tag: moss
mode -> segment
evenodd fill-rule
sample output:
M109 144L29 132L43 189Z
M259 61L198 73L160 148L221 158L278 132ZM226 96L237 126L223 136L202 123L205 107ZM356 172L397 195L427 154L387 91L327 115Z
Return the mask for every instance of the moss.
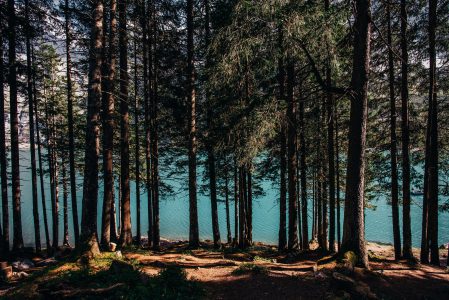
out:
M242 263L238 268L232 271L232 274L235 275L254 274L268 274L268 270L267 267L259 265L252 263Z

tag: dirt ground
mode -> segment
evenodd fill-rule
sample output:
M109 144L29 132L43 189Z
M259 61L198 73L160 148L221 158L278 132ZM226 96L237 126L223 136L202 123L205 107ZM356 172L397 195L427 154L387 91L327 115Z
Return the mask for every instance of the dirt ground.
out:
M131 250L123 252L124 258L137 263L141 271L149 275L156 275L163 269L171 265L176 265L185 269L189 279L199 281L206 290L206 299L358 299L364 297L345 292L339 292L340 288L334 279L337 263L328 256L324 256L316 251L312 251L295 255L278 253L275 247L259 244L244 252L237 251L227 248L219 251L211 249L210 244L199 250L189 250L186 242L171 242L165 241L161 253L144 250ZM447 250L442 250L441 257L442 267L411 265L404 261L393 261L393 246L368 243L370 257L370 270L355 269L349 276L358 287L367 287L368 292L357 295L369 295L365 298L392 299L449 299L449 274L445 267ZM0 297L8 298L8 293L21 283L0 286ZM250 267L251 271L239 272L245 266ZM420 257L417 251L416 257Z

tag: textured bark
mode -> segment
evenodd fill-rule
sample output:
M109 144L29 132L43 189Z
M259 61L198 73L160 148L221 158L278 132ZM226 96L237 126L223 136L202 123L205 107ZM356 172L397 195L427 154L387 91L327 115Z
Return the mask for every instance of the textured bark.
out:
M388 72L389 76L389 86L390 108L390 153L391 175L391 191L392 213L393 234L395 258L397 261L401 256L401 239L400 235L399 212L398 178L397 161L397 145L396 122L396 105L394 83L395 79L394 72L394 65L392 45L391 16L391 0L388 0L387 7L387 26L388 60L389 68Z
M294 94L295 76L294 62L289 59L287 66L287 101L288 105L287 112L288 140L287 154L288 170L288 250L298 250L299 248L298 234L297 197L297 137L297 119L296 112L297 102Z
M98 170L99 148L99 123L101 100L101 80L103 23L103 4L101 0L96 0L92 2L92 17L90 42L89 61L88 95L85 152L84 187L83 192L83 204L81 228L80 243L80 249L82 253L89 255L95 255L99 253L99 248L97 234L97 213L98 191Z
M239 214L238 210L239 206L239 189L238 168L235 160L234 163L234 242L233 240L234 245L237 245L239 240Z
M19 140L18 104L17 101L17 81L16 48L16 17L15 13L14 0L8 0L8 7L7 12L9 17L8 20L9 57L9 76L10 98L10 113L11 147L12 196L13 220L13 251L21 250L23 247L23 241L21 215L21 194L20 185Z
M429 74L429 108L430 130L428 130L429 136L429 147L426 152L426 156L428 156L428 188L427 193L428 197L427 201L428 205L428 235L430 254L430 264L438 266L440 265L439 255L438 234L438 185L439 181L438 170L438 116L437 98L436 75L436 45L437 9L437 0L429 0L429 59L430 63Z
M307 187L307 175L306 152L305 132L304 111L304 103L303 99L300 99L299 106L299 123L300 131L299 135L300 149L300 170L301 192L302 214L302 250L309 250L308 220L308 210Z
M153 249L159 250L160 244L160 227L159 204L159 184L160 180L159 175L158 131L158 57L157 47L158 39L158 28L156 6L156 4L154 0L152 2L152 18L153 16L152 28L154 49L152 67L153 65L153 94L151 100L151 106L150 110L151 114L151 153L152 169L151 171L152 187L153 215Z
M68 217L68 191L66 169L66 164L63 160L62 165L62 174L63 194L63 226L64 230L63 241L63 246L70 246L69 241Z
M410 154L409 113L409 103L408 80L408 60L407 37L407 21L406 2L405 0L401 0L401 71L401 92L402 114L402 121L401 125L402 137L402 181L403 209L403 257L406 259L413 259L412 246L411 226L410 209Z
M194 9L193 0L187 0L186 12L187 16L187 94L189 109L189 140L188 144L189 176L189 218L190 222L189 231L189 243L190 247L195 248L199 246L198 210L197 205L197 191L196 168L196 154L197 150L196 131L196 98L195 79L194 54Z
M336 102L334 100L335 110L334 108L335 114L335 150L336 154L335 158L336 162L336 203L337 215L336 213L337 231L338 251L340 251L341 245L341 221L340 198L340 163L339 140L339 129L338 114Z
M367 111L368 85L368 78L370 66L371 11L371 0L356 0L355 5L354 42L352 75L351 84L351 103L349 129L348 159L346 185L345 204L344 225L342 246L340 252L353 251L357 257L357 264L368 268L368 257L366 247L364 228L364 182L366 135Z
M280 130L280 201L280 206L279 204L280 211L279 224L278 247L279 251L285 250L287 246L287 239L286 216L286 195L287 191L286 182L286 170L287 166L286 151L286 127L283 121ZM281 24L278 30L278 45L279 49L278 70L279 98L279 105L282 106L285 99L285 72L283 55L283 28Z
M52 131L52 125L50 122L50 118L48 104L46 97L45 100L45 122L47 146L47 159L48 171L50 179L50 193L52 225L52 252L58 245L58 221L56 209L56 186L57 184L55 180L54 154L54 141ZM45 93L45 85L44 87L44 95Z
M248 245L252 245L253 241L252 236L253 225L252 224L252 218L253 212L252 207L253 197L252 188L252 174L251 170L252 166L248 166L247 177L247 233Z
M4 77L2 74L0 77L0 170L1 186L2 208L2 240L0 240L2 244L0 248L5 254L9 252L9 211L8 194L7 161L6 144L5 115L5 109L4 105L5 101L4 94ZM0 15L0 70L4 70L3 55L3 25L2 18Z
M30 147L30 154L32 182L32 192L33 214L34 227L35 241L35 249L38 254L41 250L40 225L39 219L37 187L37 176L36 165L35 144L34 119L34 103L33 94L32 75L31 52L31 25L29 13L29 0L25 0L25 5L26 34L26 46L27 68L27 92L29 113Z
M120 145L121 167L121 202L122 218L120 238L119 242L121 246L126 246L132 243L131 221L130 200L130 180L129 175L130 171L129 164L130 166L129 132L129 95L128 56L127 19L127 0L118 0L119 23L120 75Z
M138 87L137 64L137 52L136 39L134 39L134 122L135 144L135 167L136 201L136 241L138 245L140 245L141 237L141 212L140 189L140 152L139 129L139 110L138 93L139 85Z
M71 17L70 13L69 0L65 0L64 12L65 16L66 54L66 62L67 70L66 68L67 84L67 103L68 113L69 147L70 183L71 195L72 215L74 232L75 246L78 246L79 240L79 219L78 215L77 192L75 160L74 122L73 115L73 102L71 72L71 54L70 50L71 42L71 35L70 31L71 25L70 21Z
M115 96L114 98L115 82L116 56L116 32L117 28L116 9L116 0L110 0L109 15L109 29L107 62L103 62L103 67L106 72L102 79L102 102L103 142L103 171L104 189L103 198L102 221L101 242L102 248L108 248L111 239L111 230L112 207L114 203L114 184L113 161L114 127L115 127L114 116ZM106 37L106 30L104 30L103 37L103 43L105 43ZM106 48L104 44L103 48Z

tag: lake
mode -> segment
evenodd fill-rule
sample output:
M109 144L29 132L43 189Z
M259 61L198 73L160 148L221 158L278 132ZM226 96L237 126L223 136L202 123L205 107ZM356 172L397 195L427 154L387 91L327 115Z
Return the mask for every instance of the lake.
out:
M161 197L160 208L160 223L161 237L172 239L188 239L189 229L188 190L184 188L187 183L187 172L185 184L181 185L178 181L163 179L167 183L173 184L177 196ZM262 183L266 195L253 199L253 240L273 244L277 244L279 220L278 190L269 180ZM373 203L377 206L376 210L366 209L366 240L388 243L392 243L392 232L391 207L387 202L385 197L381 197ZM31 187L31 175L29 161L29 151L23 148L20 152L21 161L22 213L23 236L26 246L34 246ZM200 239L212 239L212 227L211 222L210 199L207 195L198 194L198 208ZM412 196L411 214L413 243L414 247L420 247L421 225L421 208L422 196ZM449 243L449 213L439 213L439 244ZM142 187L141 192L142 234L146 233L148 228L147 211L147 197L145 191ZM225 207L224 203L218 203L220 228L222 241L226 241L226 230ZM48 218L51 218L51 211L49 185L49 179L45 178L47 209ZM131 182L131 199L132 223L135 219L135 183ZM60 244L63 236L63 227L62 184L60 190ZM79 215L81 219L82 178L78 178L79 187L78 192L78 201ZM100 190L98 209L98 224L101 225L102 191ZM71 244L73 242L70 200L69 195L69 225ZM234 204L230 197L231 229L233 235L233 218ZM38 185L40 219L42 219L42 211L39 186ZM45 239L43 227L43 221L41 221L41 238L44 245ZM49 221L50 236L51 238L51 222ZM10 217L12 231L12 211ZM202 174L200 167L197 174ZM11 189L7 192L11 197ZM201 175L198 179L200 185ZM342 210L342 222L343 220L343 208ZM135 233L135 225L132 232ZM311 200L309 206L311 210Z

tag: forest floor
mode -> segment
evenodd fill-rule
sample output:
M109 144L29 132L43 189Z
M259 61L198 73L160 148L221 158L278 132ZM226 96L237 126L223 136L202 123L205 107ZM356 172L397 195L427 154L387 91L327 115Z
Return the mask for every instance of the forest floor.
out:
M0 283L0 298L11 299L58 299L65 298L88 299L260 299L437 299L449 299L449 274L445 266L441 267L407 263L406 261L394 261L392 246L373 243L368 243L370 262L370 271L344 266L345 262L338 261L317 251L292 254L278 253L276 247L261 244L257 244L245 251L241 251L226 247L220 250L214 250L210 243L204 243L202 248L197 250L189 250L187 242L174 242L164 241L160 252L131 248L118 252L108 253L87 262L73 260L70 255L48 264L39 264L40 258L33 258L37 265L27 271L28 276L18 279ZM446 263L447 250L441 250L441 259L442 265ZM414 253L419 258L419 252Z

